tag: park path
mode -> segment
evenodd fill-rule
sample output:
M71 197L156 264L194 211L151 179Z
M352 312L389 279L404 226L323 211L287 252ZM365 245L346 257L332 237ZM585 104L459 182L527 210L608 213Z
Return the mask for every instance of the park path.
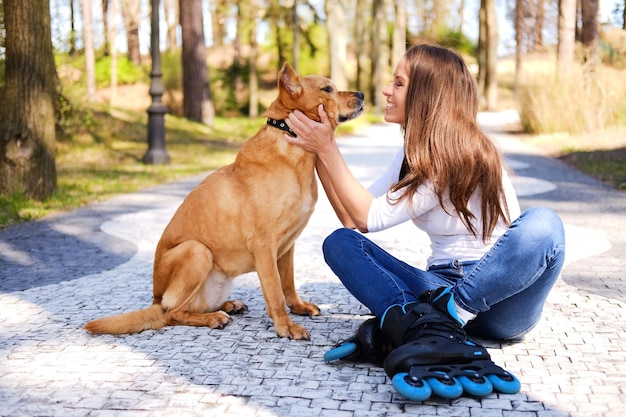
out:
M162 230L184 196L201 180L201 176L122 196L36 222L19 225L0 231L0 416L213 416L390 417L405 414L426 416L537 417L618 417L626 404L626 291L623 272L626 249L626 196L530 148L501 129L516 118L514 112L480 114L481 123L507 155L523 208L541 204L557 211L567 227L567 265L547 303L544 316L535 330L521 343L487 344L495 361L515 373L523 383L521 392L514 395L493 395L480 399L463 397L455 400L431 399L422 403L411 402L396 394L383 370L366 364L324 363L322 354L335 343L352 335L368 313L344 288L323 262L320 246L323 238L340 226L322 192L313 217L296 244L296 282L302 297L320 305L322 317L294 317L309 329L312 341L293 341L276 337L254 273L237 278L233 296L245 300L250 310L222 330L176 326L129 336L92 336L81 327L93 318L150 305L153 250ZM402 141L395 125L378 125L341 140L342 151L356 175L365 183L375 179ZM370 236L394 254L415 265L424 265L428 250L425 236L412 227L398 227Z

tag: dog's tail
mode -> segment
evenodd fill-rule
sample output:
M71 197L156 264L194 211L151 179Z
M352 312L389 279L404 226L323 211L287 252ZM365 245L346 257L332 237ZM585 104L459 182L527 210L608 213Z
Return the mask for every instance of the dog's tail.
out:
M112 334L116 335L125 334L138 333L142 331L151 329L156 330L165 326L167 322L164 312L160 304L153 304L144 310L133 311L117 315L94 320L86 324L83 328L90 332L102 334Z

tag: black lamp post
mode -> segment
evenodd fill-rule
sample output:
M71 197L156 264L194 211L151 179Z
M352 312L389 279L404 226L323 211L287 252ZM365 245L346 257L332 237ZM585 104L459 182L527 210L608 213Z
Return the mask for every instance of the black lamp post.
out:
M165 149L165 128L164 117L167 110L161 100L164 90L162 80L159 29L159 0L151 0L151 50L152 66L150 75L151 79L150 90L152 101L148 109L148 149L143 158L144 164L166 164L170 162L170 158Z

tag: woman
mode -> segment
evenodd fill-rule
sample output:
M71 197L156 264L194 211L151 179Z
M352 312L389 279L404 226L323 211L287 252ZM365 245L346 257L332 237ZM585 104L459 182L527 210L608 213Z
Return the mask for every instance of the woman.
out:
M559 276L564 261L564 235L562 223L556 214L545 208L531 208L520 215L519 205L501 154L477 125L478 95L476 82L462 58L450 50L430 45L417 45L409 48L396 67L392 82L382 91L387 101L385 116L387 122L401 124L405 144L385 173L367 189L361 185L351 173L339 150L325 112L320 105L321 124L296 111L286 121L298 137L285 136L286 140L316 154L318 175L334 209L345 228L340 229L328 236L323 245L325 260L349 291L373 313L380 322L384 338L397 348L417 339L415 308L423 317L424 303L432 305L436 311L445 313L445 319L456 324L472 335L498 340L519 338L537 324L549 292ZM363 233L380 231L408 220L429 235L432 250L425 271L395 258L365 237Z

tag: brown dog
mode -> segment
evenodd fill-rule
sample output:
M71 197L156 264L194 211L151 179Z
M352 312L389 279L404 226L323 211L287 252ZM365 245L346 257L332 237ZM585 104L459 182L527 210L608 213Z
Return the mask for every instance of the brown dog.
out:
M217 170L202 181L185 199L164 231L156 249L153 276L153 303L149 308L91 321L84 328L93 333L125 334L172 325L207 326L220 329L230 321L229 313L243 312L247 307L240 299L227 301L235 277L253 270L257 272L269 315L279 336L297 339L309 339L309 334L303 326L293 323L286 311L285 304L297 315L320 315L317 305L302 301L295 289L293 262L295 241L309 220L317 199L317 182L315 174L315 155L287 142L282 129L289 131L282 120L291 112L298 109L312 119L319 120L318 105L322 103L334 127L361 114L364 106L362 92L339 92L329 79L319 76L298 77L287 62L280 71L278 81L279 95L265 113L269 122L242 146L234 162Z

